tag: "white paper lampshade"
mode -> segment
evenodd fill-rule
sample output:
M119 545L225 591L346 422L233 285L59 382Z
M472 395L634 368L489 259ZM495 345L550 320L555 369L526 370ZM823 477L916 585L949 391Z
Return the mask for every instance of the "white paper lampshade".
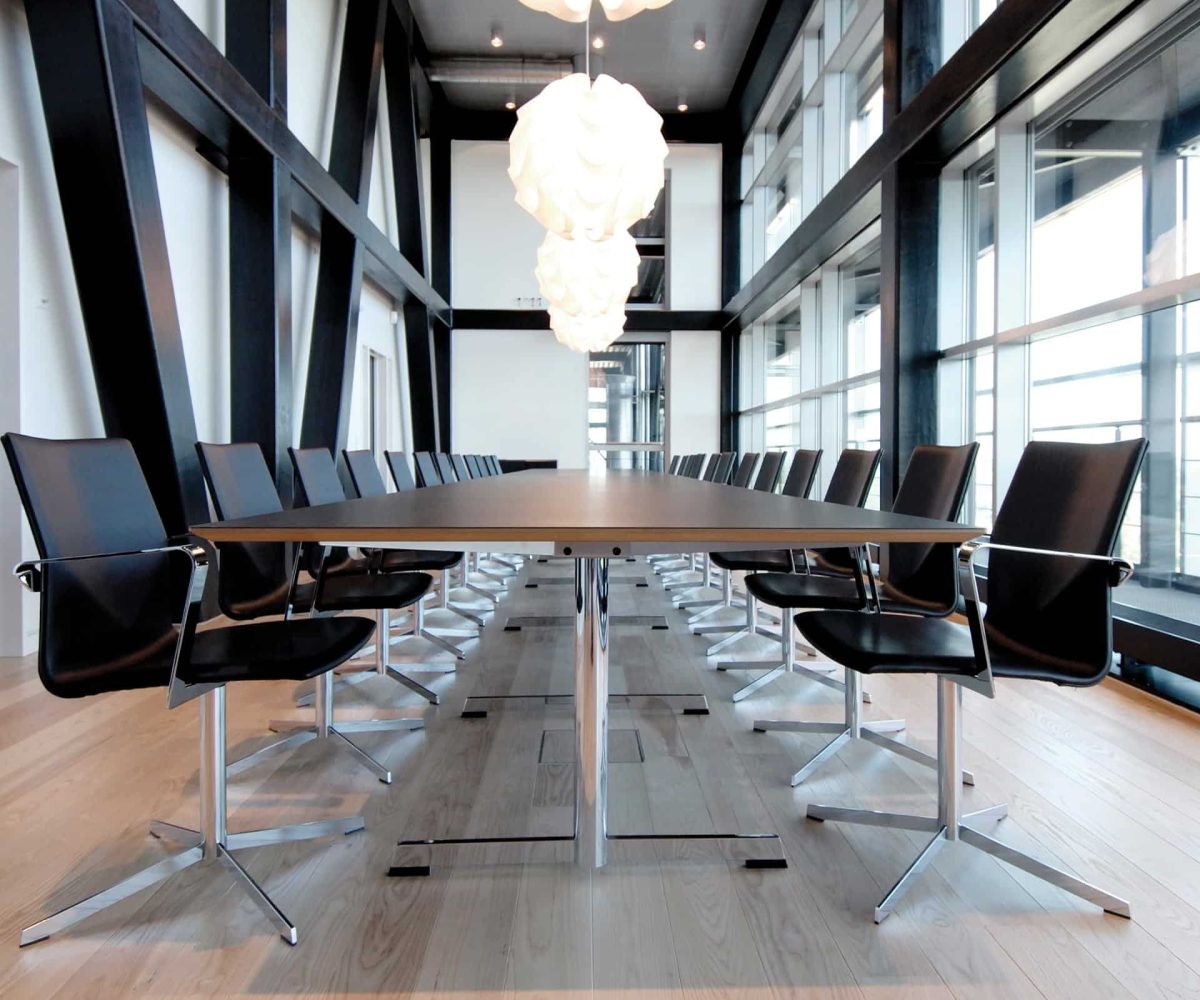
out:
M549 230L569 238L603 240L633 225L651 212L664 185L667 147L662 135L662 119L633 87L601 74L593 84L585 74L574 74L553 82L518 111L518 121L510 138L510 164L508 172L516 190L516 201Z
M575 351L586 352L603 350L619 339L624 330L626 316L624 308L598 315L574 316L551 305L549 309L551 328L559 342Z
M571 315L597 315L623 309L631 291L637 284L640 258L635 241L627 232L622 231L605 241L568 240L549 232L538 251L538 262L535 271L541 294L551 304Z
M581 23L587 20L592 6L592 0L520 0L524 5L534 10L549 13L565 21L576 23ZM623 20L649 9L656 9L666 6L672 0L599 0L600 5L609 19L613 21Z

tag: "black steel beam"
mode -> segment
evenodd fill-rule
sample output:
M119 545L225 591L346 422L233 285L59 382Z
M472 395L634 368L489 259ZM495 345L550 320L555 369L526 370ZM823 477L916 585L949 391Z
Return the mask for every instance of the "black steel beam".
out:
M630 309L626 312L626 333L660 333L676 331L720 331L726 326L726 317L721 312ZM549 314L543 310L494 310L460 309L454 311L454 328L468 330L549 330Z
M286 448L292 443L292 296L291 249L292 241L291 178L285 167L265 150L239 133L233 139L227 163L229 179L230 370L231 440L258 443L272 469L277 486L285 503L290 501L293 478ZM226 0L226 56L277 113L286 118L287 97L286 0Z
M732 90L726 110L730 124L740 137L744 138L748 133L798 36L815 0L767 0Z
M431 215L430 234L431 275L434 288L448 301L452 301L452 173L451 138L446 101L440 89L434 99L430 136L431 189L430 194ZM432 322L437 398L438 438L449 448L452 440L452 355L449 325L439 319Z
M339 221L327 213L322 220L317 285L301 435L301 447L327 447L335 454L347 445L363 272L363 243ZM381 84L387 0L351 0L347 12L338 78L329 173L355 202L365 208L369 190Z
M404 306L404 328L409 371L409 389L413 419L412 433L414 450L444 451L436 418L438 407L436 356L433 331L428 313L420 304L411 302ZM444 444L449 445L448 433Z
M508 139L516 123L516 113L511 111L449 108L450 133L453 140L504 141ZM725 134L726 118L724 112L663 112L663 135L667 142L719 144Z
M176 536L209 518L206 494L194 446L197 435L160 204L134 25L125 8L114 0L29 0L26 9L32 48L102 417L107 435L128 438L133 444L168 532Z
M391 293L423 300L433 313L449 321L449 305L369 219L366 205L359 205L288 128L286 122L254 89L182 10L170 0L119 0L133 16L140 33L144 86L223 152L228 152L234 134L241 132L281 162L295 180L331 216L361 239L365 252L392 276L390 281L381 283Z

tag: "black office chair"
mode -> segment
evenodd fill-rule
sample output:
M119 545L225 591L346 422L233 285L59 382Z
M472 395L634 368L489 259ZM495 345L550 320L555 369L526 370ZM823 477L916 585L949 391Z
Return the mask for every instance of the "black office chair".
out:
M668 474L673 475L677 474L681 461L681 456L675 454L671 460L668 471Z
M368 560L351 558L342 551L308 563L316 579L306 584L297 579L303 553L299 550L289 566L283 543L221 543L218 547L221 571L218 577L218 604L224 614L237 621L304 612L326 615L339 611L377 610L379 602L402 607L421 599L432 580L423 573L388 579L373 573ZM258 444L197 444L196 449L218 520L229 520L283 511L273 479ZM391 783L390 771L347 738L349 733L389 730L405 731L424 728L420 719L386 719L344 723L333 719L333 677L325 687L318 683L313 692L296 699L299 706L315 705L314 723L271 722L270 729L291 734L228 765L230 774L238 774L278 750L296 747L314 739L334 737L336 745L347 747L385 783ZM376 669L340 676L339 687L360 682L383 672L425 696L426 689L407 678L380 669L380 649L376 642Z
M728 573L733 571L754 572L791 572L800 566L808 570L818 564L826 571L839 573L848 579L852 577L857 564L855 555L843 548L809 554L802 551L727 552L713 553L712 564ZM880 462L881 452L846 449L840 455L824 497L824 502L860 506L865 503ZM752 594L747 593L745 625L703 624L692 626L693 635L728 635L709 648L707 656L717 655L744 638L754 634L774 638L777 633L759 625L757 601ZM737 668L737 660L726 661L726 666Z
M689 626L697 625L735 606L732 577L715 559L716 553L709 558L710 574L704 585L691 594L680 595L674 599L675 606L684 611L696 611L688 621ZM820 449L813 451L802 449L796 451L781 493L786 496L803 499L807 498L816 476L816 472L823 453ZM703 597L703 591L720 590L720 597ZM791 569L791 557L784 552L782 566ZM737 631L737 625L727 629L719 625L723 631ZM714 572L717 579L711 578Z
M202 863L222 865L292 945L298 941L297 930L231 853L273 843L352 833L364 828L361 815L239 834L227 832L225 684L237 681L320 680L356 653L370 638L372 622L356 617L275 621L197 631L207 568L204 548L169 541L131 444L122 439L54 441L7 433L2 439L40 557L15 570L27 587L40 595L38 673L48 692L62 698L82 698L107 692L160 687L166 689L168 710L196 698L201 698L199 777L201 829L189 829L157 821L150 824L151 835L180 843L184 849L23 930L21 946L40 941L187 868ZM175 559L191 560L189 577L176 573Z
M484 477L484 473L479 463L479 457L474 455L467 455L465 459L468 469L469 474L472 479L479 479Z
M755 479L753 489L763 492L775 492L782 477L783 464L787 454L783 452L767 452L763 456L757 477Z
M421 571L437 574L439 603L431 610L454 615L477 627L469 629L427 623L427 610L422 602L415 606L414 634L420 635L461 658L465 655L459 647L445 641L447 636L476 637L485 624L485 619L450 603L449 596L451 587L450 572L464 561L464 553L455 551L386 549L379 552L378 568L384 572L402 572ZM343 450L343 458L356 494L360 498L386 495L388 491L373 454L367 450ZM407 464L400 452L399 456L406 472Z
M414 456L420 489L444 484L439 464L432 452L417 452ZM385 451L385 457L398 490L403 490L414 488L406 456L401 452ZM500 596L492 590L478 585L471 580L471 570L467 556L464 554L460 574L459 587L486 599L492 606L499 605ZM467 611L461 604L455 604L459 611ZM448 482L452 483L456 480L452 477ZM490 464L485 462L485 467Z
M470 480L472 477L466 462L463 456L459 454L453 454L449 456L458 481L463 482Z
M804 573L757 573L746 576L746 588L759 603L788 612L835 609L944 616L954 612L958 606L954 545L892 544L888 546L887 575L877 580L873 575L872 561L864 547L857 550L856 572L850 578ZM914 449L891 509L893 513L944 521L959 520L979 446L973 443L959 447L921 446ZM738 702L795 668L791 619L785 612L781 629L782 659L754 665L738 664L742 669L766 668L764 673L732 696ZM904 723L873 723L862 729L870 740L934 768L934 757L881 734L900 730ZM793 787L803 782L850 737L843 726L824 749L792 776ZM824 723L760 720L754 723L755 730L805 733L830 733L830 727ZM810 677L844 691L844 685L805 670Z
M416 482L419 487L424 488L442 485L444 481L432 452L415 452L414 457L416 472Z
M798 498L807 498L815 481L817 471L823 451L821 449L813 450L798 449L795 453L781 492L783 495Z
M459 477L456 472L455 468L448 454L439 452L434 454L434 459L436 463L441 480L443 484L452 484L459 481Z
M1031 443L1026 447L996 518L991 538L965 543L957 555L966 583L966 626L944 618L817 612L797 616L797 627L820 652L846 667L849 676L880 673L935 674L938 688L938 815L918 816L809 804L808 818L923 831L933 837L875 910L876 923L885 919L946 841L962 841L1119 916L1130 917L1128 902L1010 847L979 830L983 823L1004 818L1008 807L1000 805L963 815L960 802L961 694L963 686L994 698L994 677L1080 687L1096 684L1108 674L1112 659L1111 590L1132 575L1132 565L1112 554L1149 443L1142 439L1109 444ZM988 551L986 612L982 612L973 564L980 551ZM855 731L861 723L853 712L850 723Z
M376 653L376 667L379 674L391 677L435 704L440 703L440 697L430 689L396 668L399 663L421 672L448 673L455 669L454 661L430 660L430 649L420 649L416 653L393 656L390 647L395 640L403 644L424 642L452 655L456 661L465 659L465 652L424 627L424 615L421 600L398 605L382 601L375 605L362 604L362 608L377 611L379 625ZM288 448L300 486L301 498L312 506L346 501L346 497L331 454L326 448ZM412 629L396 640L391 639L390 615L392 611L410 607L414 608ZM409 576L424 577L432 585L432 578L424 573L397 570L381 574L384 579L402 579ZM424 597L429 590L428 585L420 596Z
M733 476L732 483L735 487L749 488L759 463L759 453L744 453Z
M694 454L686 457L683 462L681 468L681 475L687 478L698 479L703 469L704 459L704 454Z

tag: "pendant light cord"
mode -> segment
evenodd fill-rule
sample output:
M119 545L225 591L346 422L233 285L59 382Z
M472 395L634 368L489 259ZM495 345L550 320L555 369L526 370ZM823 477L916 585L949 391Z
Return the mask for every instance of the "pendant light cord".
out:
M588 77L590 84L591 80L590 59L591 45L590 22L590 9L589 14L585 24L585 72Z

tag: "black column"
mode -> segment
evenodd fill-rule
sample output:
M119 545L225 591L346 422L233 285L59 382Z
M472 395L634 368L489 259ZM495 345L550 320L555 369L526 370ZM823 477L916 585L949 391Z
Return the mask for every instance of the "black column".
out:
M346 445L354 369L363 266L363 248L360 240L326 212L322 224L318 277L300 444L305 447L327 447L336 452ZM377 117L387 0L349 0L339 72L329 173L360 205L368 198Z
M893 499L909 455L916 444L937 442L937 315L940 164L915 162L910 156L892 163L883 171L881 189L881 317L882 321L881 424L883 459L881 470L881 500L887 506ZM884 0L884 34L885 129L939 67L941 41L940 0Z
M385 59L395 192L401 250L423 276L431 273L425 245L423 182L419 142L418 110L413 91L414 76L421 71L415 60L414 46L395 12L388 19ZM449 418L450 392L449 332L443 323L433 320L426 306L413 298L404 305L405 338L410 388L411 419L414 447L423 450L450 450ZM448 229L448 143L444 163L440 144L435 141L431 150L434 247L432 270L434 288L449 300L449 276L440 254L443 216ZM444 129L447 122L446 110L439 94L434 103L432 128ZM439 199L446 198L444 209Z
M195 449L196 429L159 198L134 25L126 8L113 0L38 0L26 4L27 19L63 212L106 434L131 439L168 532L174 535L209 519L207 500Z
M291 499L292 475L286 449L292 442L293 400L291 230L291 176L284 166L257 143L235 133L229 160L229 214L231 439L236 442L258 442L271 469L285 503ZM281 118L287 117L286 0L226 0L226 54L230 61Z

